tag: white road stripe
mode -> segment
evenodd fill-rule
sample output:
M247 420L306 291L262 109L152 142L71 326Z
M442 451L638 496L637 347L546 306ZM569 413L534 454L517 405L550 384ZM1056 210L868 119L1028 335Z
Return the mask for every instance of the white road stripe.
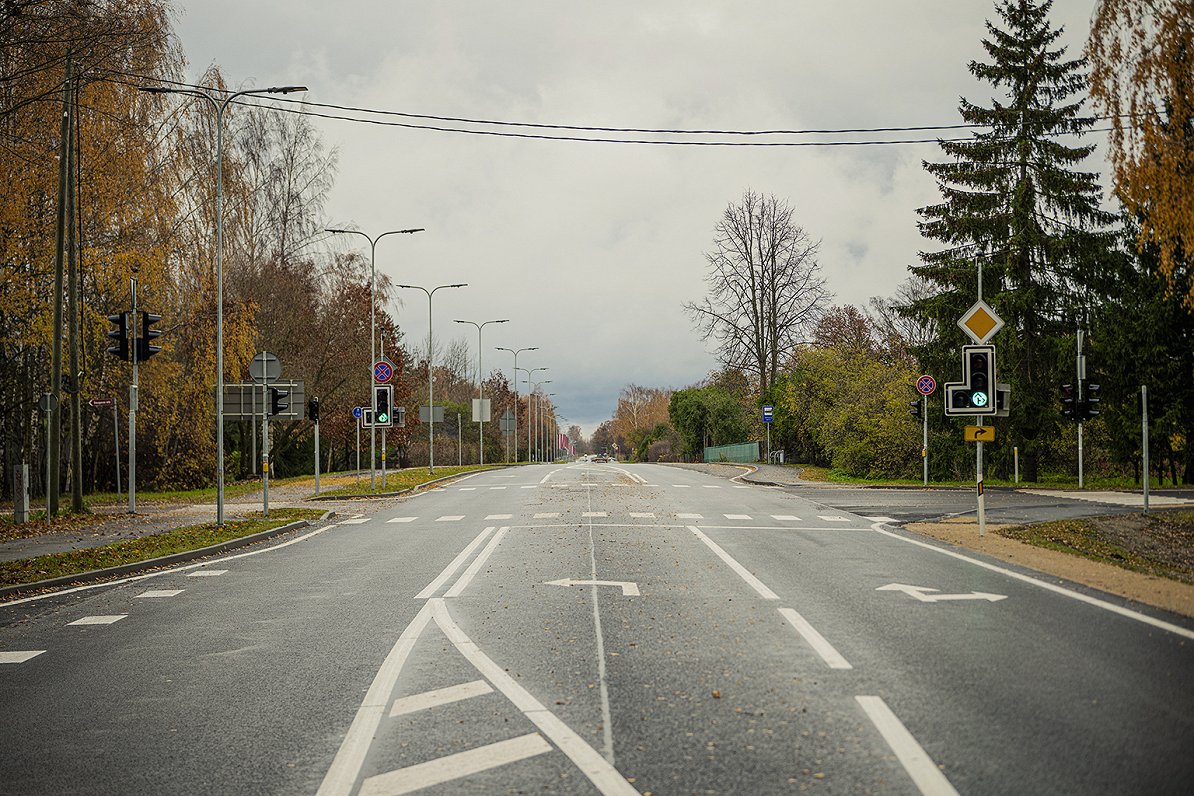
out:
M43 650L30 650L28 651L0 651L0 664L17 664L25 662L47 651Z
M415 521L418 517L397 517L389 519L385 522L389 523L407 523Z
M838 515L818 515L818 518L825 521L838 522L850 522L849 518Z
M554 513L550 512L545 513L538 513L534 514L534 519L552 519L559 518L561 515L557 512Z
M464 515L445 515L437 518L436 522L452 522L459 521L464 519Z
M512 519L513 515L509 514L494 514L490 515L487 515L485 519L488 520L507 520Z
M454 780L551 751L552 747L537 733L532 733L520 737L490 744L365 779L359 791L360 796L398 796Z
M727 519L732 520L746 520L748 521L753 519L750 515L740 514L726 514L722 515Z
M654 513L646 512L630 512L629 516L633 518L644 519L652 519L656 516Z
M893 518L884 516L869 516L863 518L873 522L888 523L893 523L897 521Z
M367 517L365 518L355 518L342 520L340 524L345 525L356 525L368 523L371 519Z
M492 490L503 490L507 489L507 486L503 485L499 485L501 486L490 486L489 489Z
M777 600L780 598L764 584L711 539L704 534L696 526L688 526L689 530L693 533L703 542L736 573L764 599Z
M587 512L582 512L581 516L587 518L601 518L608 517L608 513L601 511L585 511Z
M137 595L135 595L135 598L163 598L172 597L182 593L183 589L162 589L160 590L148 590Z
M822 658L832 669L852 669L851 665L844 658L822 635L795 610L788 608L780 608L779 611L806 641Z
M460 490L458 491L476 491L478 487L462 487L458 489Z
M483 679L471 682L430 691L396 700L389 715L394 717L464 700L470 698L492 693L493 689Z
M456 571L463 562L481 543L489 533L493 531L495 527L491 526L483 529L473 541L461 551L445 569L430 583L416 595L415 599L426 599L432 596Z
M779 521L801 521L801 518L793 515L771 515L772 518Z
M719 485L703 485L703 488L716 489L718 489L723 488Z
M456 597L461 594L484 564L497 545L508 530L508 527L501 527L493 537L482 552L477 556L453 586L445 593L444 597Z
M958 793L899 719L879 696L856 696L857 701L876 727L907 772L923 796L958 796Z
M549 739L559 747L588 778L603 796L639 796L639 791L629 784L621 774L575 732L552 713L509 674L486 655L454 622L443 599L435 599L426 604L434 609L436 623L465 658L490 682L509 699Z
M537 487L537 485L523 485L519 487L522 489L533 489Z
M97 615L84 617L72 622L67 625L103 625L112 624L127 617L127 614L119 615Z
M696 520L703 519L703 515L696 513L679 513L675 516L679 519L685 519Z
M681 484L675 484L671 486L674 488L690 488L691 485Z
M210 577L219 576L227 573L229 570L219 569L205 569L189 573L185 576L190 577Z

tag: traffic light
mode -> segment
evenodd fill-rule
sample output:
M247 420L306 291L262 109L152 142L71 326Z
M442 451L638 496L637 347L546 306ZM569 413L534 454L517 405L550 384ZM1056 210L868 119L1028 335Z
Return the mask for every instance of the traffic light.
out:
M161 346L154 345L151 341L161 336L162 332L157 329L153 329L152 325L158 323L162 316L142 311L141 316L141 335L137 340L137 362L144 362L154 355L162 350Z
M1077 412L1075 388L1073 384L1064 384L1060 386L1062 413L1063 417L1069 420L1074 420L1078 418Z
M1080 419L1084 420L1088 420L1092 419L1100 414L1098 406L1100 402L1098 394L1100 389L1100 385L1095 383L1086 383L1083 397L1080 406Z
M993 345L963 345L963 381L947 383L945 387L945 415L950 416L986 416L995 415L997 411L995 349Z
M124 312L108 316L108 320L115 325L115 328L107 333L108 337L117 343L108 347L107 352L114 355L118 358L126 361L130 359L129 352L128 326L129 318L129 312Z
M314 423L319 424L319 398L314 398L308 401L308 418Z
M288 399L290 394L289 391L271 387L270 390L270 416L276 416L289 410L290 406Z
M375 425L388 427L392 425L393 421L392 402L392 393L393 389L392 385L386 384L384 385L374 385L374 403L376 410L374 417Z
M910 414L917 419L921 419L923 416L923 404L925 399L922 397L909 402L910 408Z

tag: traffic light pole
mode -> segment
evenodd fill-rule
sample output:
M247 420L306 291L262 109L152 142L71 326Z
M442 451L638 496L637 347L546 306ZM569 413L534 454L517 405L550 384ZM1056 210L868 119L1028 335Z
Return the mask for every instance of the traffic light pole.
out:
M136 417L138 409L138 362L136 346L137 292L137 279L135 275L131 279L132 310L129 316L128 327L128 335L132 365L132 379L129 396L129 428L128 479L128 514L136 514Z
M1082 414L1083 400L1083 392L1085 377L1085 363L1082 353L1084 332L1080 327L1077 331L1077 363L1076 368L1077 380L1077 407L1079 408L1077 434L1078 456L1078 489L1084 489L1084 457L1083 434L1083 418Z
M923 429L922 442L923 485L927 488L929 475L928 452L928 395L923 395L922 400Z
M314 442L314 452L315 466L314 470L315 488L315 494L317 497L320 493L320 431L318 413L318 408L314 424L315 435ZM318 397L315 400L315 406L318 407Z
M262 410L262 461L263 501L263 514L264 518L269 518L269 455L270 451L269 430L270 397L268 385L268 371L263 365L262 372L262 387L263 391ZM262 356L263 364L265 357L263 352Z

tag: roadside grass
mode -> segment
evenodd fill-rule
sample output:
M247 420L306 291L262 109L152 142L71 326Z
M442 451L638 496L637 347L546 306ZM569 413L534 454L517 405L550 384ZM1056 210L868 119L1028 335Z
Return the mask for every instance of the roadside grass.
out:
M807 481L874 486L922 486L922 478L909 479L865 478L851 475L835 469L807 464L784 465L800 468L800 478ZM1018 482L1013 479L984 476L984 486L991 487L1037 488L1078 490L1077 476L1050 473L1041 475L1038 481L1030 483L1022 480ZM1087 475L1084 479L1084 489L1089 490L1140 490L1143 486L1130 477ZM929 480L929 486L975 487L974 480ZM1162 488L1158 482L1150 488L1157 489Z
M321 496L349 496L396 492L422 485L434 480L455 475L501 468L506 465L480 465L449 466L437 467L434 474L430 473L426 467L411 468L388 472L386 476L384 489L379 475L376 490L371 489L368 476L362 476L357 483L355 476L338 477L332 485L332 489L325 489L321 483Z
M271 511L270 519L259 517L227 521L223 529L212 523L185 527L153 535L117 542L99 547L52 554L0 563L0 587L26 584L47 579L78 574L104 568L143 561L171 554L189 551L268 530L302 519L317 519L325 512L321 509L282 508Z
M1060 520L1006 528L997 531L1000 535L1030 544L1079 556L1141 573L1194 583L1194 511L1182 510L1149 514L1113 515L1081 519Z

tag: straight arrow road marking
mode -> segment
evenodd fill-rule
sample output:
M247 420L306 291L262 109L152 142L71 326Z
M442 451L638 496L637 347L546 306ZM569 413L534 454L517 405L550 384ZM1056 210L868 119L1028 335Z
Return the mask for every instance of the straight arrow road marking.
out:
M584 585L597 586L613 586L620 587L624 596L640 596L640 592L637 584L633 582L629 582L598 580L577 580L566 578L545 582L545 585L554 585L567 587Z
M881 591L900 591L905 593L919 601L930 603L944 601L977 600L984 600L990 602L995 602L1007 599L1007 595L977 592L973 592L961 594L939 594L937 589L896 583L892 583L875 589Z

